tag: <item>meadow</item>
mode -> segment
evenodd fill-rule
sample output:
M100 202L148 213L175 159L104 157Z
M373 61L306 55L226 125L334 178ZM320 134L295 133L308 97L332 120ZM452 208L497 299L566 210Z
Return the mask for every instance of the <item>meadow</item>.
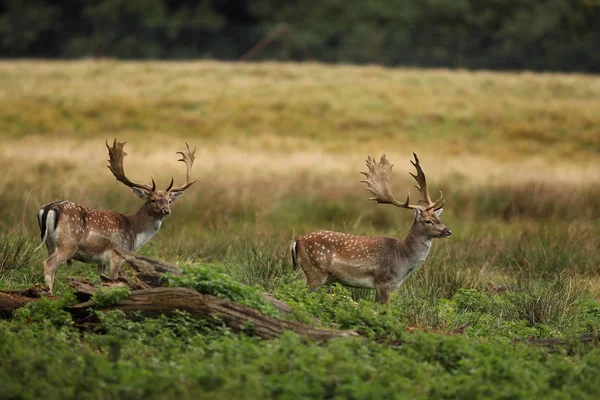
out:
M67 277L76 275L96 279L94 266L78 263L58 268L55 289L59 301L41 301L0 324L0 378L6 398L379 398L595 398L600 377L600 351L595 344L579 344L578 334L598 331L600 320L600 77L589 75L503 73L307 64L192 62L119 62L107 60L67 62L23 61L0 62L0 186L0 289L20 289L43 281L41 264L46 250L34 250L40 242L36 213L41 204L64 198L91 207L134 213L142 202L107 170L105 139L127 141L125 169L132 181L149 181L152 175L160 186L184 181L184 165L176 161L185 141L197 147L193 174L198 180L176 204L156 237L140 253L178 264L218 285L228 280L270 293L293 306L295 319L325 327L358 330L363 336L312 344L290 333L270 342L229 330L217 321L198 321L188 317L125 320L118 312L101 312L102 330L90 332L75 328L60 307L72 301ZM394 294L389 308L376 304L373 291L334 287L310 294L301 275L292 271L289 248L293 239L313 230L328 229L357 234L403 237L412 222L412 212L370 202L361 180L365 157L385 154L395 166L391 185L398 199L414 186L409 174L412 151L418 154L433 194L442 189L446 202L441 219L454 232L450 238L435 241L427 261ZM544 348L523 343L527 338L565 337L564 346Z

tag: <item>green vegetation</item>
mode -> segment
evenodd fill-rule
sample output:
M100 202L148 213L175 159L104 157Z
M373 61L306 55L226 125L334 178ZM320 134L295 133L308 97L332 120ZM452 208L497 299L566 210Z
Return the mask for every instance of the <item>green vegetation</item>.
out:
M93 295L91 301L93 301L96 307L101 309L115 305L119 303L123 299L127 298L130 294L130 287L115 287L109 289L99 288Z
M600 58L598 54L600 5L597 0L540 0L533 2L510 0L484 2L466 0L451 2L439 0L416 1L396 0L297 1L261 0L230 2L207 0L200 2L189 0L99 0L88 2L38 0L25 6L17 0L7 0L0 7L0 53L5 57L38 57L51 58L114 57L128 59L188 59L211 58L229 60L242 58L261 39L270 38L268 45L251 54L255 59L304 60L412 66L457 68L600 72Z
M43 283L42 265L45 249L35 250L40 241L36 213L40 204L66 198L88 206L134 213L141 201L106 170L105 138L127 140L126 173L134 180L181 181L184 169L175 153L186 142L198 146L193 174L198 180L175 205L155 238L140 252L185 266L181 277L168 277L169 283L239 301L275 317L278 313L261 295L262 290L291 305L294 312L286 317L319 327L358 330L363 336L313 344L289 333L272 342L230 331L217 320L198 321L183 313L173 317L124 319L122 312L101 310L130 295L128 289L101 291L94 296L102 326L93 332L74 325L63 307L73 304L66 277L77 276L97 280L94 266L77 263L57 268L55 292L58 301L41 300L19 310L11 320L0 320L0 381L6 398L376 398L596 398L600 369L600 351L592 344L577 343L578 334L600 329L600 212L596 202L600 195L599 78L567 75L500 74L283 64L60 62L7 62L0 64L1 168L8 173L0 175L0 289L19 289ZM427 261L393 294L389 309L374 302L374 292L337 286L310 293L301 275L292 270L289 254L292 239L321 228L368 235L403 236L411 222L410 212L372 203L358 181L364 158L385 153L394 165L393 190L401 198L412 185L408 174L411 151L418 152L432 191L442 188L447 202L442 219L454 234L448 239L435 241ZM527 338L565 337L567 345L547 349L525 344Z
M201 293L210 294L218 297L232 300L249 306L258 310L267 315L275 317L278 316L277 310L269 303L264 298L260 292L249 286L244 285L235 280L230 276L219 271L220 266L213 264L210 265L190 267L184 268L180 276L168 276L168 286L177 287L184 287L193 289Z
M0 369L4 393L9 398L146 398L153 399L176 398L341 398L352 399L388 397L431 398L530 398L536 396L551 398L593 398L597 393L599 352L595 348L584 355L549 354L546 350L515 344L503 339L474 340L462 337L427 334L410 334L410 342L394 347L360 339L336 340L323 344L307 343L290 334L276 341L262 342L243 336L211 331L183 315L179 318L138 321L125 321L118 315L112 314L105 317L106 333L102 335L75 335L64 329L31 327L12 329L0 324L0 362L11 367Z

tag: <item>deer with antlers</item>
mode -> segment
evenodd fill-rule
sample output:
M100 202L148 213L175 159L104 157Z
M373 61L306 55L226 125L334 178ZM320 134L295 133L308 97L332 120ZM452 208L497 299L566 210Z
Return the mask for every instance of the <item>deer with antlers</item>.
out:
M104 274L108 271L112 279L117 278L123 260L113 250L135 251L149 241L158 231L165 217L171 214L170 204L183 195L185 190L196 181L191 179L191 170L195 157L195 151L186 143L187 150L178 152L183 157L177 161L183 161L187 167L186 182L183 186L173 187L173 177L166 190L156 190L156 184L152 177L152 185L134 183L128 179L124 172L123 161L126 154L123 149L126 142L120 143L115 139L111 148L106 142L109 154L108 167L116 179L132 189L136 195L146 201L135 215L127 215L108 210L91 209L69 201L55 201L42 206L38 212L38 222L41 230L42 242L48 248L48 257L43 261L45 281L48 287L49 293L52 293L56 268L66 261L70 265L72 259L86 263L96 264L98 274Z
M395 199L389 187L390 175L393 167L383 155L378 163L369 156L366 162L369 172L360 172L367 177L362 182L366 183L367 189L374 196L370 199L382 204L389 204L414 211L414 222L403 240L385 237L358 236L339 232L321 231L310 233L296 240L292 245L292 261L295 269L299 263L306 276L309 287L315 291L325 284L338 282L344 285L352 287L375 289L380 303L389 304L390 292L398 287L426 258L429 253L433 238L444 238L450 236L451 232L439 219L444 202L442 191L438 200L432 201L428 191L425 175L421 167L417 155L413 153L415 160L411 162L417 171L416 175L409 173L419 183L416 187L420 192L419 204L410 204L410 191L405 202L401 202Z

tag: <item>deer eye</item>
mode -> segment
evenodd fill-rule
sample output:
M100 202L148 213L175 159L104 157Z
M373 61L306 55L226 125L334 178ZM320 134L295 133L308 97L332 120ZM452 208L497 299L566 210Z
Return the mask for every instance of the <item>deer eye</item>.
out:
M432 224L434 223L430 220L426 220L425 223L428 224Z
M154 199L151 199L151 203L155 204L158 202Z

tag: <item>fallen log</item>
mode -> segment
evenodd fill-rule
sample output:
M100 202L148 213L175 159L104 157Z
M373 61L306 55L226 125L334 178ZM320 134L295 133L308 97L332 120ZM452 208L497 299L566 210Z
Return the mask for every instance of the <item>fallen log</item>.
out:
M263 293L264 298L276 308L280 313L285 314L292 313L293 311L292 307L288 304L283 301L280 300L273 297L268 293Z
M129 297L120 300L118 304L102 310L121 310L128 318L140 313L147 317L155 317L161 315L174 315L177 310L186 312L196 318L209 318L216 317L227 326L238 332L242 331L268 339L278 338L284 331L290 330L307 339L315 341L325 340L337 337L344 337L359 336L355 331L344 331L319 329L297 322L286 321L267 316L248 306L230 300L222 299L212 295L202 294L190 289L175 287L166 287L132 291ZM73 306L69 310L79 324L91 323L96 322L90 316L90 311L94 306L94 302L86 302Z
M114 280L104 275L100 275L100 287L105 288L110 288L127 286L133 290L137 290L148 289L162 286L164 282L163 278L165 273L170 273L174 275L179 275L180 271L178 266L160 261L131 252L127 252L115 249L113 252L124 261L128 263L134 270L137 280L136 282L132 282L121 276ZM69 284L75 291L75 295L80 302L87 302L99 288L86 278L69 278Z
M516 343L521 342L527 344L539 346L544 347L551 347L575 343L591 343L596 344L600 343L600 334L597 332L588 332L579 335L573 338L545 338L539 339L533 338L523 339L516 338L512 341Z
M128 287L133 290L138 290L149 289L152 287L142 281L134 282L129 281L123 277L113 280L101 274L101 279L100 286L94 285L89 279L83 278L77 278L73 277L69 278L69 286L75 290L74 294L78 301L83 302L89 301L93 295L99 288L106 289L121 287Z
M126 252L119 250L114 250L115 253L131 266L134 270L138 279L147 286L143 287L128 285L133 289L145 289L153 287L160 287L164 286L164 274L169 273L175 275L180 275L180 270L178 266L157 260L131 252ZM292 312L292 308L288 304L273 297L267 293L263 293L264 298L282 313L286 314ZM73 287L77 290L79 288Z
M6 290L0 291L0 318L10 318L15 310L25 305L30 302L39 300L39 299L44 292L43 286L39 284L34 284L30 288L22 290Z
M127 252L115 249L114 252L126 262L134 269L137 278L148 285L150 287L159 287L163 286L165 272L175 275L180 275L180 270L178 266L157 260L131 252Z

